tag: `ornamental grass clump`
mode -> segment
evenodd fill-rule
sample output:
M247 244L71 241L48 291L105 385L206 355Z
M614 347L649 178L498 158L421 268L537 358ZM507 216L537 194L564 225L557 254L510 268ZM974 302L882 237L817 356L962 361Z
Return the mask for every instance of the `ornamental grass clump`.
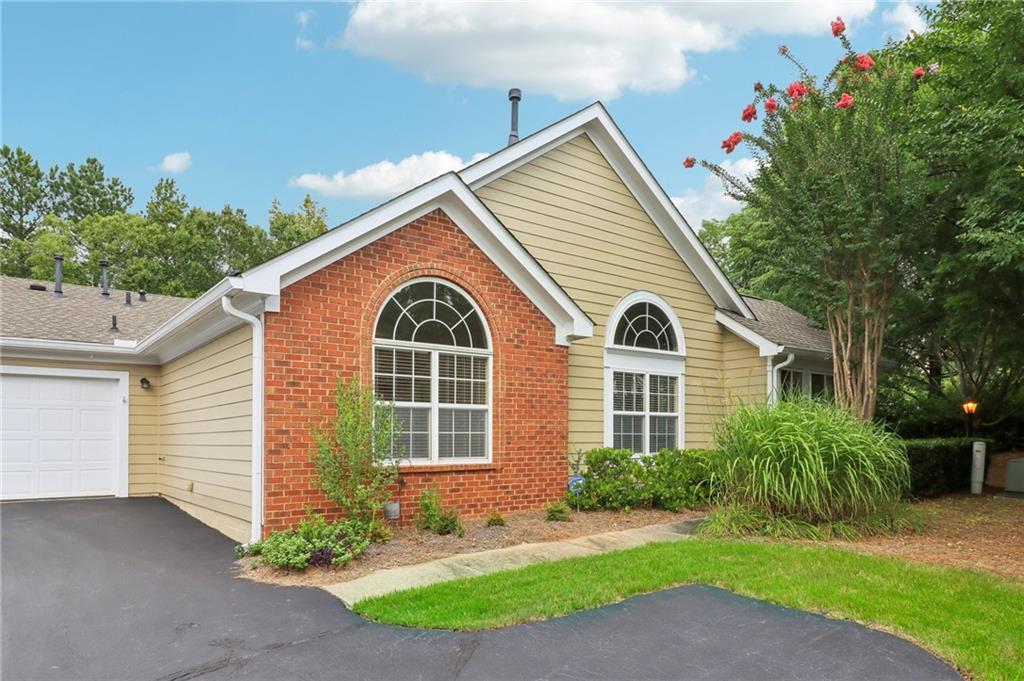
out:
M724 503L708 525L710 532L724 534L762 534L808 537L837 535L842 537L896 530L905 526L907 515L900 501L909 486L909 468L903 441L874 423L856 419L846 410L828 401L793 396L774 405L748 405L739 407L726 418L715 435L721 458L720 473L725 489Z

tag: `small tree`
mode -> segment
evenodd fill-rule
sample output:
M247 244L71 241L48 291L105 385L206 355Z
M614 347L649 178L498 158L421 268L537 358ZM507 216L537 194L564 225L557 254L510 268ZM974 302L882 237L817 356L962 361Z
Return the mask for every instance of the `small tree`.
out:
M353 380L339 380L336 390L336 413L332 422L311 428L316 446L310 454L316 465L321 486L327 497L350 517L371 525L376 524L383 505L389 498L391 485L396 481L398 456L392 453L392 437L396 424L393 404L378 401L372 389Z
M727 194L750 205L768 225L763 245L788 275L781 287L784 298L804 300L803 311L825 321L831 334L836 397L856 417L872 419L877 399L879 363L894 293L915 276L916 263L935 229L930 217L925 166L909 151L910 107L919 83L938 72L907 68L887 51L874 56L856 53L846 38L841 18L832 23L832 30L847 52L821 83L783 46L778 52L797 67L800 78L785 88L755 83L755 99L740 113L743 122L752 122L763 111L761 134L734 132L721 145L729 154L744 142L757 162L759 172L752 179L735 177L720 165L706 161L701 164L722 179ZM693 167L696 159L688 158L683 165Z

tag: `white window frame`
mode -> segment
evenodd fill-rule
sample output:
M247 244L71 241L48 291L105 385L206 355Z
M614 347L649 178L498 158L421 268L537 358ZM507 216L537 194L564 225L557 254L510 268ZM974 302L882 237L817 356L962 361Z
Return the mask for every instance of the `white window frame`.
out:
M788 367L780 370L780 394L784 386L781 374L788 372L799 375L798 383L800 387L801 394L808 396L814 396L813 389L813 375L824 376L827 384L828 379L833 379L833 391L832 396L834 399L834 379L833 374L825 371L802 368L793 369Z
M604 445L611 448L614 444L614 415L627 413L614 411L614 372L640 373L645 375L644 451L636 456L643 456L657 453L648 451L650 447L649 429L650 411L649 376L655 375L676 377L677 390L677 409L675 413L653 412L656 416L676 415L677 419L676 448L685 449L685 341L679 321L671 305L658 295L647 291L636 291L622 298L609 316L604 355ZM619 346L614 343L615 331L623 314L633 305L642 302L650 303L659 307L667 316L675 333L678 351L674 352L653 349Z
M430 408L429 429L430 459L405 457L399 461L399 467L428 466L453 466L491 463L493 459L492 445L493 439L493 343L486 317L474 300L466 291L449 280L433 277L423 277L403 282L386 296L379 307L373 326L372 359L372 376L375 385L376 377L376 348L382 348L426 352L430 352L430 373L431 399L429 403L397 401L393 403L396 408ZM378 321L387 303L399 291L407 286L422 282L440 283L458 292L470 303L481 320L486 335L487 349L383 339L377 339L375 335ZM487 361L487 388L486 405L472 405L440 404L439 399L439 357L441 353L448 354L486 357ZM440 458L439 453L440 436L439 427L439 414L441 409L455 409L486 412L485 456L448 458Z

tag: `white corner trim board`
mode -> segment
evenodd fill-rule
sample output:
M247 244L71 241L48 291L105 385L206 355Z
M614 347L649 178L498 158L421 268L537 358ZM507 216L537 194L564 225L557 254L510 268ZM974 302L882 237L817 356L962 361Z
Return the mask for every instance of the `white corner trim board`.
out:
M262 319L235 308L230 297L225 295L220 299L224 312L247 323L252 330L252 421L254 425L251 429L251 530L250 541L255 542L262 539L263 507L264 413L264 330Z
M114 421L112 425L114 449L112 456L112 489L95 492L60 494L60 496L77 496L110 493L117 497L128 497L129 411L129 374L125 371L115 371L41 367L14 365L1 365L0 376L31 376L49 378L94 379L116 382L111 402ZM5 443L4 461L6 467L14 461ZM14 435L16 431L9 429L5 426L5 439ZM8 395L4 395L3 407L12 406ZM84 414L78 415L84 420Z

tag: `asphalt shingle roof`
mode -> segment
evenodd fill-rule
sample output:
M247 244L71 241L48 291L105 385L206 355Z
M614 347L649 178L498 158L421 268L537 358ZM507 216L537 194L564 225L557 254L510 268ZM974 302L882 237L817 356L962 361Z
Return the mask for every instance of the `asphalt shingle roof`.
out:
M816 324L806 316L779 302L755 297L742 296L757 319L748 319L737 313L727 310L721 310L726 314L739 323L776 344L792 348L828 353L832 351L829 332Z
M147 294L147 302L140 302L138 292L132 292L132 306L125 306L125 290L111 289L109 298L101 297L99 287L63 284L64 298L53 297L53 282L0 276L0 336L100 343L113 345L115 339L140 341L190 303L192 299L161 295ZM30 283L44 284L48 290L43 291L29 290ZM112 314L117 316L118 332L110 331Z

